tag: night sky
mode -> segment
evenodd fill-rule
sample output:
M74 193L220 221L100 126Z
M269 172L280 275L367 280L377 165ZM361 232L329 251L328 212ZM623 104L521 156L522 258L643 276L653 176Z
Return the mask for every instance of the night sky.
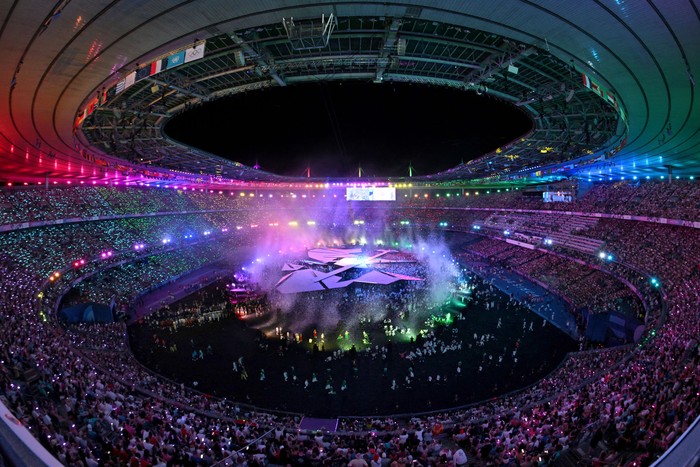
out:
M259 165L261 169L281 175L304 176L306 167L310 165L312 177L356 177L361 164L364 176L408 176L409 162L413 167L413 175L426 175L442 171L490 151L526 133L531 128L531 121L518 108L489 97L451 89L413 85L361 83L355 82L329 83L325 82L272 88L233 96L200 106L173 118L165 127L166 134L174 139L249 166Z

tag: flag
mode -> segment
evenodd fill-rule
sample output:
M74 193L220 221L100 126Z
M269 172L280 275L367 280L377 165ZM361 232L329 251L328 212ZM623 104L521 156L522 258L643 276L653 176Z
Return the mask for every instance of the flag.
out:
M125 90L125 80L120 80L116 85L115 90L117 94L118 94Z
M167 64L166 69L169 69L180 65L184 63L185 55L185 50L178 52L167 57Z
M77 117L75 122L75 126L79 126L85 119L87 115L86 109L84 109Z
M603 97L603 92L599 86L596 83L592 82L591 81L591 86L590 88L600 96Z
M618 107L617 101L613 95L609 93L607 93L607 98L608 102L612 105L617 109Z
M160 72L162 68L162 60L156 60L150 64L149 75L150 76L151 76Z
M125 89L131 86L135 83L136 73L137 72L133 72L126 76L125 81Z
M582 73L582 80L583 84L585 87L590 89L591 87L591 82L589 78L586 74Z
M137 82L141 80L150 76L150 68L149 66L145 66L138 69L137 68L135 80Z
M204 56L205 48L205 42L202 42L194 47L186 49L185 51L184 64L201 58Z

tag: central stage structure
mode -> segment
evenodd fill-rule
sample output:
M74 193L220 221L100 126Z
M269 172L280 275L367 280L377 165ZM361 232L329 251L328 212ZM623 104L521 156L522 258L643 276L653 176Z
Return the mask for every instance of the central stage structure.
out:
M356 283L379 285L387 285L399 281L423 281L421 278L372 269L375 264L400 263L413 263L415 260L389 259L384 256L393 253L398 253L398 250L383 249L371 256L365 256L362 249L319 248L308 251L308 259L299 263L287 263L282 267L282 271L289 272L276 283L276 290L284 294L318 291L343 288ZM351 279L343 279L342 274L356 268L369 269L369 271ZM324 270L335 266L339 266L329 271Z

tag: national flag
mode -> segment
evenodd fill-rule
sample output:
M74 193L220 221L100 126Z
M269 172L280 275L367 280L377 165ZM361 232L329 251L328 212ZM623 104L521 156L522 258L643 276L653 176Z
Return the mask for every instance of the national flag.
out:
M582 80L583 84L585 87L590 89L591 87L591 82L588 76L584 73L582 73Z
M126 76L125 81L125 89L131 86L135 83L136 73L137 72L133 72Z
M608 102L612 105L617 109L618 107L617 101L613 95L609 93L607 93L607 98Z
M84 109L83 112L80 113L76 119L75 124L75 126L79 126L85 119L87 115L86 109Z
M600 96L603 97L603 92L599 86L596 83L592 82L591 81L591 86L590 88Z
M162 60L156 60L150 64L149 75L151 76L160 72L162 68Z
M118 94L125 90L126 86L125 85L125 80L121 80L116 84L115 89L116 93Z
M166 69L169 69L183 64L184 63L185 55L185 50L178 52L167 57L167 64Z
M97 99L93 99L88 105L87 110L87 114L90 115L94 112L97 103Z
M137 82L141 80L150 76L150 67L146 66L145 66L138 69L137 68L135 80Z
M204 55L205 49L205 42L202 42L194 47L186 49L185 51L184 64L195 60L201 59Z

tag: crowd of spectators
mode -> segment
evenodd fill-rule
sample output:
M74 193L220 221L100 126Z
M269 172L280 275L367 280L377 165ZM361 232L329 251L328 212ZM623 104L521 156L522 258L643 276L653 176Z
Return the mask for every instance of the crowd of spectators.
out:
M2 233L0 251L0 383L3 402L60 461L68 465L121 465L210 464L228 457L233 463L289 463L344 464L358 456L370 464L447 463L459 447L470 463L514 463L534 465L550 462L575 445L612 462L633 459L647 463L668 448L698 415L700 382L698 345L700 289L700 233L689 227L606 219L582 234L603 239L619 259L658 277L665 293L665 315L654 315L647 338L634 349L610 349L573 355L558 371L525 391L458 411L448 411L408 419L342 419L339 434L311 435L296 431L297 416L266 414L229 401L213 399L155 376L138 365L123 346L114 346L124 331L118 324L94 328L102 336L89 338L85 329L63 329L49 312L58 293L39 295L48 276L78 257L98 256L112 230L105 222L88 222ZM2 190L2 224L60 218L211 209L218 194L112 188L67 188ZM692 182L615 184L597 186L573 204L546 205L515 193L480 198L473 206L537 209L553 209L645 215L697 220L699 191ZM133 248L134 233L161 235L154 226L119 219L116 226L131 225L106 243L123 243L125 249ZM443 216L440 202L431 202L435 209L405 210L417 222L432 222ZM121 274L118 281L126 285L103 294L123 293L145 276ZM471 215L448 212L458 223L469 227ZM161 278L185 268L165 270ZM39 377L30 382L29 370ZM452 448L446 446L449 434Z
M570 299L572 305L575 309L586 308L591 313L601 313L613 310L621 311L622 303L628 314L638 316L642 308L636 296L628 287L611 275L555 255L510 245L502 241L485 238L480 241L469 245L469 250L487 256L493 261L505 266L508 266L529 277L535 278L560 294Z

